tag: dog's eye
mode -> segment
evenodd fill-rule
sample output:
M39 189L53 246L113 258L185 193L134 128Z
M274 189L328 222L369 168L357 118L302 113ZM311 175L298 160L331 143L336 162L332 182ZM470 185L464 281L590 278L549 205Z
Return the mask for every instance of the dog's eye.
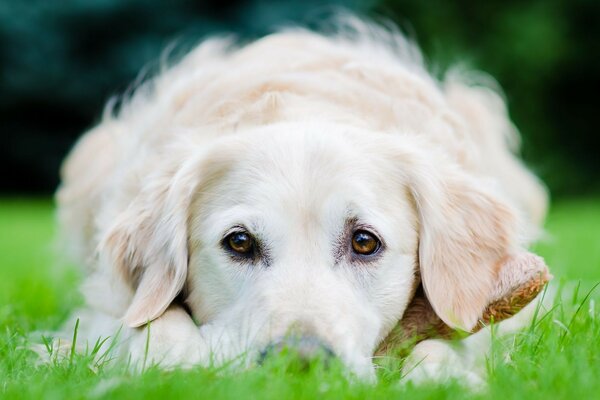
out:
M224 243L227 248L233 252L243 256L251 256L254 251L255 247L255 241L249 233L240 231L241 232L234 232L230 234L225 238Z
M367 231L363 230L359 230L354 233L352 239L352 247L355 253L362 255L371 255L375 253L379 250L381 242L371 233Z

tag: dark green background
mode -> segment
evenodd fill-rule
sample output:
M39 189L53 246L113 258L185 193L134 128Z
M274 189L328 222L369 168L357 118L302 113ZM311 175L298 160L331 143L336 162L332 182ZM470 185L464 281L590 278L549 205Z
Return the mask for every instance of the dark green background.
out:
M97 121L107 98L126 89L143 68L152 69L164 49L175 42L180 53L212 33L236 32L242 39L257 37L289 22L314 25L341 6L367 16L392 19L419 42L433 71L440 73L449 65L458 62L492 73L504 89L511 114L523 135L523 154L528 163L547 183L555 196L589 193L600 189L598 174L600 167L598 123L600 79L600 0L491 1L391 0L348 1L212 1L70 0L0 0L0 128L2 140L0 148L0 191L6 194L51 193L57 184L60 161L78 136Z

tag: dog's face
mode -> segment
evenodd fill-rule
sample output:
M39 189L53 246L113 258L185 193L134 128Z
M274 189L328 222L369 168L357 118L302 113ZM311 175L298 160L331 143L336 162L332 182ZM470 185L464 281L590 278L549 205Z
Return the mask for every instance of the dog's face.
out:
M323 132L290 132L292 125L283 136L273 129L255 135L219 180L204 192L200 189L193 204L189 239L190 259L188 276L189 304L195 317L202 322L213 322L234 327L241 335L252 339L255 348L261 349L289 334L316 338L354 368L370 367L370 357L376 345L397 322L408 301L415 283L418 225L415 210L405 188L395 184L377 159L364 152L352 141L359 138Z
M156 176L122 220L118 221L107 242L125 277L137 291L125 318L134 327L158 317L182 290L187 294L186 302L199 324L216 329L227 337L219 350L226 359L242 352L258 353L290 334L313 338L336 354L353 371L364 376L372 373L371 353L402 316L421 277L428 297L439 316L452 326L470 329L486 304L499 261L509 253L514 242L513 214L495 197L486 192L449 161L437 156L413 137L366 132L337 125L287 123L216 140L210 148L195 149L191 144Z

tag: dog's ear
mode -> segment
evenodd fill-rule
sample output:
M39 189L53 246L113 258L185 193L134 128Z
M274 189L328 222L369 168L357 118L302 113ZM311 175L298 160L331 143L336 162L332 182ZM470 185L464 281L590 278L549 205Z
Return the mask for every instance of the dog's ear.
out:
M167 308L181 291L185 283L188 266L188 222L195 193L204 182L216 180L215 175L220 169L218 156L208 159L199 154L185 162L181 162L181 158L173 158L172 165L158 165L154 174L145 179L145 185L135 199L124 212L119 215L102 240L99 249L100 255L106 257L118 274L133 290L133 297L124 317L125 323L131 327L138 327L159 317Z
M534 300L542 291L548 282L553 278L542 258L529 252L523 251L503 261L487 306L473 330L475 332L492 322L497 323L513 316ZM454 337L455 331L447 326L438 316L423 292L422 286L419 286L401 319L396 326L380 344L375 354L384 355L391 350L401 350L406 348L406 344L433 338L441 338L448 339Z
M134 291L133 298L124 317L125 323L131 327L138 327L160 316L171 303L181 290L186 279L188 254L187 243L187 216L192 194L188 188L182 187L183 182L172 185L174 179L167 174L163 176L155 175L148 179L149 183L125 211L120 214L102 243L100 252L107 254L110 262L124 280Z
M515 212L497 195L487 191L483 182L471 177L451 162L427 160L409 171L410 186L419 216L419 261L423 287L427 297L438 316L450 327L469 331L473 329L488 304L490 295L495 287L501 262L518 248L518 236Z

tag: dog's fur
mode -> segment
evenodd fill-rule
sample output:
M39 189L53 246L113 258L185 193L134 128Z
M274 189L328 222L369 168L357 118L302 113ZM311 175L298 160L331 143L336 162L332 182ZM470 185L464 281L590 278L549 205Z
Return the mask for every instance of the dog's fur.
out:
M165 366L205 364L233 359L243 353L252 358L274 340L292 332L314 336L329 346L351 371L368 378L373 375L372 354L400 320L420 284L435 313L448 327L472 331L494 293L500 262L520 254L536 232L546 213L546 190L514 155L518 134L509 119L502 99L482 76L453 71L440 83L427 72L415 47L399 34L361 23L349 23L337 34L321 35L302 30L281 31L239 49L222 39L208 40L139 89L116 113L108 111L100 124L82 138L65 163L58 197L60 222L77 260L89 268L83 291L89 309L78 313L89 338L114 332L122 320L127 328L120 350L137 362L146 357ZM233 258L222 248L221 240L235 226L243 226L260 241L261 259L242 262ZM377 233L383 245L376 257L356 259L348 246L352 231L361 228ZM425 341L415 352L422 356L431 346L439 362L439 342ZM151 320L149 354L145 354L146 333L142 327ZM432 373L426 359L421 370Z

